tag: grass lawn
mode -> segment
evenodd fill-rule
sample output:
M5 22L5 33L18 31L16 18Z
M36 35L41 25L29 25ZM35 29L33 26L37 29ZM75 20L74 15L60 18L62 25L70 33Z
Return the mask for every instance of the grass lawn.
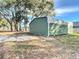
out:
M79 32L75 32L74 35L78 35L79 37Z
M79 47L79 36L77 35L64 35L60 36L58 36L54 37L58 40L59 40L60 43L61 41L62 45L63 43L65 47L66 46L70 47L74 49L76 48L77 50Z

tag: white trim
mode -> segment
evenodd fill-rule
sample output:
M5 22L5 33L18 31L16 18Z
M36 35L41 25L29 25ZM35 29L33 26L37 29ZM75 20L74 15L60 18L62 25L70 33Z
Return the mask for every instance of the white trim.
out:
M73 22L68 22L68 34L73 34Z
M49 32L49 22L48 24L49 20L48 22L49 18L50 17L47 17L48 29L48 37L50 35Z

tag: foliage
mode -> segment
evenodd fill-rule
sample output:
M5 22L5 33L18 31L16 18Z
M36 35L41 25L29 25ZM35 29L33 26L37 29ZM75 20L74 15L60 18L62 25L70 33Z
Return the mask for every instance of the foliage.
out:
M5 27L9 26L5 24L8 24L6 20L2 19L0 19L0 27L4 27L7 26Z
M15 31L18 31L19 25L18 24L22 22L23 19L24 21L24 25L26 25L28 21L28 20L27 16L30 15L37 17L43 16L54 15L54 11L53 13L54 9L54 4L53 0L47 1L49 0L2 0L0 3L0 12L1 18L3 18L7 20L10 25L11 29L12 32L14 27Z

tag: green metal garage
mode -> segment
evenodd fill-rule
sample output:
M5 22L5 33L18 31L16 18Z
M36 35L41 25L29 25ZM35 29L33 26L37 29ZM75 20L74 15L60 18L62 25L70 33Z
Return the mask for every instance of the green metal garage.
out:
M38 35L48 36L52 35L56 35L67 34L68 32L68 24L65 22L61 20L58 20L54 18L50 17L38 17L40 18L35 18L30 22L29 27L31 33Z

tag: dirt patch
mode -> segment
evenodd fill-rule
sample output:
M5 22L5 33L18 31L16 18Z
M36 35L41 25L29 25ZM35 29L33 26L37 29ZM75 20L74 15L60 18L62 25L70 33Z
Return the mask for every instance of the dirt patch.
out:
M19 32L13 32L7 31L9 32L5 31L7 32L2 31L1 33L0 31L0 35L11 35L17 33L21 33Z

